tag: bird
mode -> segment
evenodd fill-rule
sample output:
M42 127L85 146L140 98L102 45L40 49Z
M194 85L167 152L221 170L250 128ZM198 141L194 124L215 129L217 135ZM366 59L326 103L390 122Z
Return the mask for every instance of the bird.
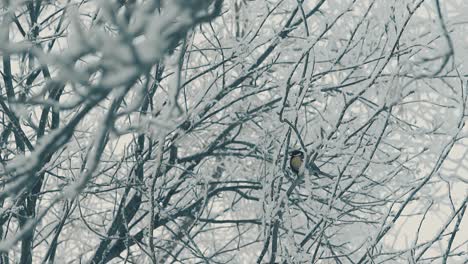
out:
M304 154L305 153L300 150L293 150L290 154L290 167L293 172L298 175L299 175L300 170L303 165L304 161ZM325 176L329 178L333 178L334 176L330 174L324 172L320 170L318 166L312 161L310 162L304 166L304 171L308 170L307 171L309 174L318 176L319 175Z
M302 165L304 161L304 154L302 151L298 150L293 150L290 154L291 158L290 159L290 167L292 171L296 174L298 174Z

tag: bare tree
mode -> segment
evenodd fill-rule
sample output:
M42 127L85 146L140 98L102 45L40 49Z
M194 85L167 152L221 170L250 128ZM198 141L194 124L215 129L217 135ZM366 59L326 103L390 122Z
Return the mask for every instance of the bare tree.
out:
M2 1L0 48L2 59L0 93L1 130L0 251L1 263L385 263L461 263L467 256L468 239L462 230L467 201L466 185L467 117L466 25L461 15L467 4L422 0L386 1L369 0L363 1L242 0L230 2L218 0L155 1L143 0L78 0L56 1ZM289 154L294 148L305 152L305 166L296 175L288 166Z

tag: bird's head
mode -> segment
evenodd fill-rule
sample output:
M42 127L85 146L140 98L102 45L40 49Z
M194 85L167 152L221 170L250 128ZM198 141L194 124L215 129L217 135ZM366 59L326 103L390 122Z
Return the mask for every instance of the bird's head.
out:
M294 150L290 153L291 157L299 157L303 158L304 157L304 153L300 150Z

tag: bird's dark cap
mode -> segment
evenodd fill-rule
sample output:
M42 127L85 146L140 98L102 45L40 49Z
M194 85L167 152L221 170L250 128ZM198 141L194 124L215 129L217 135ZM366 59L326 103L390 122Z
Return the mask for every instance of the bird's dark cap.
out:
M294 150L289 154L292 156L303 156L304 154L302 151L298 150Z

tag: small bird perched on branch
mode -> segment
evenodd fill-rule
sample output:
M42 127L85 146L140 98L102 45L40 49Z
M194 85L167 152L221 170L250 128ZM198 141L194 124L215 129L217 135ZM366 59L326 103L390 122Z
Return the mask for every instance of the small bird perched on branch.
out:
M302 151L298 150L295 150L291 152L290 165L291 170L296 174L298 174L302 165L304 161L304 154Z
M292 171L296 174L299 174L300 170L303 165L304 161L304 154L302 151L298 150L293 150L290 154L291 158L290 159L290 167ZM314 162L310 162L309 164L305 164L304 172L306 170L311 174L318 175L322 175L331 178L335 177L334 176L327 173L323 172L316 166Z

